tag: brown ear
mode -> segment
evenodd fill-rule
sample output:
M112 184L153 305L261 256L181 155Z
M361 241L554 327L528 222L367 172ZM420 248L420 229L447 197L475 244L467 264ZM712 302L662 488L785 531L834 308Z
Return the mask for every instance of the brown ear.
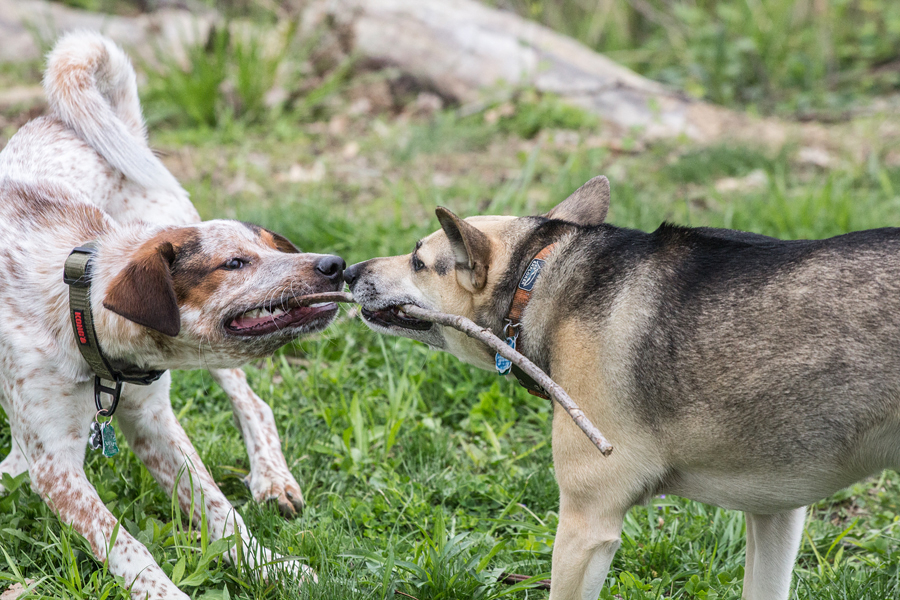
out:
M180 313L174 289L170 268L175 259L175 251L172 243L167 241L151 240L139 249L132 260L116 277L109 289L103 303L105 308L134 322L173 337L177 336L180 330Z
M584 226L594 226L602 224L606 218L610 201L610 187L608 179L604 176L598 176L591 179L575 191L569 197L546 214L546 218L562 220Z
M483 288L486 282L491 251L489 239L485 234L444 207L437 207L436 214L442 227L449 240L455 256L457 269L463 269L469 272L471 286L476 290Z
M285 253L300 253L300 250L289 240L285 237L269 230L265 230L272 235L276 249Z

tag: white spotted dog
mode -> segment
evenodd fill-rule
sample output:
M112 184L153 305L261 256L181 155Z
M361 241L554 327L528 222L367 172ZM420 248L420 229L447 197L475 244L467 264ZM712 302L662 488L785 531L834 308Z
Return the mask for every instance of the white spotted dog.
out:
M186 192L149 149L138 96L134 71L126 55L113 43L100 35L88 32L75 32L60 40L51 56L45 78L45 85L54 115L100 154L99 167L85 167L68 161L62 169L41 175L66 178L68 184L83 191L87 199L120 223L138 221L163 225L190 225L201 221ZM238 427L243 435L250 462L250 473L246 481L256 502L275 501L284 517L294 516L304 506L301 488L287 466L271 409L249 386L242 370L210 368L210 372L229 397ZM9 460L22 465L14 444Z
M238 515L220 491L176 419L169 400L170 369L210 368L232 397L244 434L257 447L254 467L285 481L283 463L269 409L248 389L239 365L269 354L298 335L324 329L338 312L335 304L297 307L296 296L341 289L343 262L339 257L300 253L288 240L264 229L235 221L200 222L186 194L147 146L131 68L125 55L106 38L79 32L65 37L50 56L46 81L51 113L25 125L0 153L0 295L6 317L0 324L0 402L8 418L13 441L11 453L0 463L0 473L30 472L31 485L62 519L88 540L96 556L107 562L112 573L123 578L135 598L188 598L170 581L145 547L122 529L109 545L116 522L85 475L83 465L87 444L98 420L95 396L105 401L104 411L113 411L108 394L94 392L96 369L79 347L87 337L97 342L104 365L127 381L145 378L146 385L124 384L113 419L132 449L169 494L176 488L181 506L198 520L204 508L211 539L240 534L243 555L268 578L266 563L278 557L257 546ZM69 266L73 256L89 259L84 276L72 276ZM75 288L87 298L85 308L69 311ZM307 566L285 562L286 569L308 573Z
M87 194L87 199L120 223L139 221L164 225L188 225L200 222L200 217L184 190L146 146L147 139L137 92L134 71L127 57L115 44L95 33L79 32L67 36L58 43L51 57L45 80L48 96L57 118L74 130L106 159L104 167L85 174L78 165L71 165L74 170L56 175L68 178L69 185L78 186ZM303 506L303 493L285 461L271 408L251 389L241 369L209 369L230 400L236 423L244 438L250 460L250 474L245 480L256 502L275 501L284 517L294 517ZM141 139L141 146L129 145L127 134ZM10 461L22 462L15 445L10 455Z

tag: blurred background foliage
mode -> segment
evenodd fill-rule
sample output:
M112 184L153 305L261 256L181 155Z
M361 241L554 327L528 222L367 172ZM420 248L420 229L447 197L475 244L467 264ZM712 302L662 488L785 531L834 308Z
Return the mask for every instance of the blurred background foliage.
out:
M762 113L789 113L801 118L819 118L821 111L841 111L866 94L895 92L900 84L900 3L895 0L488 0L495 6L511 9L569 35L639 73L686 91L690 95L725 105L747 107Z
M895 0L482 0L490 5L516 12L570 36L639 73L682 90L692 96L728 106L741 107L764 114L776 114L804 119L838 119L852 106L870 95L896 92L900 86L900 3ZM205 1L230 16L297 14L305 3L301 0L258 2L252 0ZM160 0L63 0L68 5L94 10L133 12L150 9L160 4Z

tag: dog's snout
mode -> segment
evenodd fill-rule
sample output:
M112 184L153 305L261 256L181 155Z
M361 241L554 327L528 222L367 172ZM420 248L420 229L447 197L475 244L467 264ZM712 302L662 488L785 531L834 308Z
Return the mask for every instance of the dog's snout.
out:
M329 255L322 258L316 263L315 270L329 280L340 280L342 276L343 271L346 267L346 263L340 256Z
M352 265L344 271L343 276L344 280L348 285L353 286L353 285L360 275L362 263L357 263Z

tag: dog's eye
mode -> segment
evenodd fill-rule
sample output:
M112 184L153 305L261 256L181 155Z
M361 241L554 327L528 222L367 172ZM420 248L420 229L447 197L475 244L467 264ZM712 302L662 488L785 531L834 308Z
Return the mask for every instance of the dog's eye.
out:
M247 261L240 258L231 258L224 263L221 267L227 270L237 270L242 268L248 264Z
M419 259L417 255L414 254L412 258L412 265L415 272L417 272L425 268L425 264Z

